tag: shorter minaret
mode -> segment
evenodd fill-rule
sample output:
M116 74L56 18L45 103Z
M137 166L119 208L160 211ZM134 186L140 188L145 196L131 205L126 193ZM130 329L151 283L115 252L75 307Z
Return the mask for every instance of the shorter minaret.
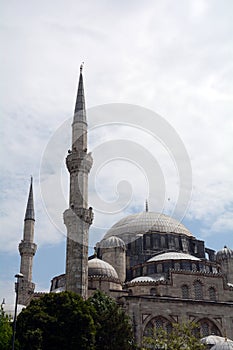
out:
M34 228L35 218L34 207L33 192L33 188L32 177L31 182L26 210L24 222L24 230L23 239L19 245L19 250L21 258L20 273L23 274L23 278L19 280L18 297L18 303L24 305L28 305L34 293L35 285L32 281L32 276L33 258L36 252L37 246L34 242Z

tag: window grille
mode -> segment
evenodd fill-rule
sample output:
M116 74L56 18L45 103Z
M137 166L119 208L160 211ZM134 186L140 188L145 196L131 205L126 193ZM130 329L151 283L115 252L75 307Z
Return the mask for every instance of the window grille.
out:
M202 300L203 298L203 290L201 282L197 281L195 281L194 284L194 291L195 299L198 300Z

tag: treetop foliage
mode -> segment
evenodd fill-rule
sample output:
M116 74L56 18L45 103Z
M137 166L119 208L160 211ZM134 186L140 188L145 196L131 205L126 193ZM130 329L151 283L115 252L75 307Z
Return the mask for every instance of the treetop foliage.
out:
M143 340L143 350L149 349L172 350L205 350L206 346L200 342L199 326L193 322L184 323L180 324L176 323L172 325L172 331L168 333L161 328L153 330L151 336L145 336Z
M2 350L6 350L10 349L12 336L12 329L11 325L12 319L4 312L3 307L1 304L0 315L0 349Z
M29 306L20 313L17 320L17 326L16 337L22 350L67 350L71 349L88 350L106 350L104 349L125 350L132 349L133 339L132 327L129 318L113 299L98 291L85 302L79 295L71 292L53 293L47 294L38 299L32 300Z

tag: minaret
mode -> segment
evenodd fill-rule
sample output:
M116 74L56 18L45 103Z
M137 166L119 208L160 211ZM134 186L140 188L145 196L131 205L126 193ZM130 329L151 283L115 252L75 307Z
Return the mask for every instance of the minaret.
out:
M82 70L81 64L80 71L78 90L72 126L72 150L68 151L68 155L66 159L66 163L70 176L70 191L69 206L71 207L64 212L64 222L67 228L66 266L66 291L72 291L81 295L85 300L88 296L88 242L89 228L92 222L93 218L92 208L88 208L88 175L92 165L93 161L90 153L87 153L87 127L85 103Z
M26 210L24 222L24 230L23 239L19 245L19 250L21 258L20 271L24 277L19 280L18 299L18 303L24 305L28 305L34 293L35 285L32 281L32 276L33 258L36 252L37 246L34 242L34 230L35 216L34 209L33 192L33 188L32 177L31 182Z

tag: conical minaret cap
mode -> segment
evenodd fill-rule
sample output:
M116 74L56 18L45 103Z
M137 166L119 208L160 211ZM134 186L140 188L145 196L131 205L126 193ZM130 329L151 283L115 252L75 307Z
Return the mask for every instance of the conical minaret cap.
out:
M35 220L34 204L33 193L33 179L31 176L31 180L29 193L27 205L26 209L25 218L24 220Z
M74 121L85 122L86 124L86 116L85 103L84 88L82 71L83 69L83 63L80 67L80 71L79 80L78 89L75 107L74 116Z

